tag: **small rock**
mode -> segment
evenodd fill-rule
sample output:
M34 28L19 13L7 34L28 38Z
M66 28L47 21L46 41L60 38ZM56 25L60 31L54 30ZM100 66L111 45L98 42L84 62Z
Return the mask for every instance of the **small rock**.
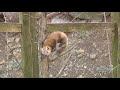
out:
M2 60L0 63L0 65L4 64L5 62L5 60Z
M67 75L64 71L64 74L61 76L67 76Z
M64 70L67 70L65 71L69 70L67 66Z
M50 73L49 77L53 77Z
M104 56L108 56L109 54L110 53L105 53Z
M84 68L87 68L85 65Z
M14 37L10 38L8 38L7 40L8 44L9 42L13 42L14 41Z
M80 75L76 78L85 78L81 75Z
M104 76L102 76L102 78L107 78Z
M90 56L91 59L96 59L97 55L96 53L91 53Z
M83 54L80 54L76 57L81 58L83 57Z
M84 53L84 50L80 48L80 50L75 50L75 51L77 54L82 53Z
M99 52L99 49L95 49L98 50Z
M97 76L97 74L94 74L94 76Z
M15 59L14 59L10 61L9 60L8 69L11 70L17 68L18 68L19 64L18 61L17 63Z
M15 41L17 44L20 40L20 38L16 38Z
M80 48L79 52L82 53L84 52L84 50Z
M93 43L93 46L96 47L96 45L97 44Z
M73 65L71 64L73 64L70 60L70 63L68 67L72 67Z
M18 60L22 57L21 56L20 51L21 53L20 49L17 49L13 50L13 52L14 56L15 55Z
M13 53L15 56L19 54L20 50L19 49L15 49L13 52Z

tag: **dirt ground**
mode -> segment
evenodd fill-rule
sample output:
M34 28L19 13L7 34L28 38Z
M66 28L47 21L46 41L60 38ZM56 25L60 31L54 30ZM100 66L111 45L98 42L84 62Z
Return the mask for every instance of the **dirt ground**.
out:
M111 31L109 30L108 29L106 33L106 30L91 30L93 31L88 31L76 32L68 34L69 40L69 44L68 48L69 50L72 46L75 48L73 48L67 53L61 57L56 59L57 60L51 63L50 64L50 73L49 77L53 78L57 77L58 78L108 78L112 77L111 68L112 70L111 59Z
M0 77L3 78L17 78L22 77L22 70L20 65L21 63L21 52L20 37L20 33L0 33Z
M110 78L112 77L112 73L111 68L112 70L111 57L111 43L112 39L111 38L112 34L111 33L111 29L107 29L105 30L88 30L90 31L79 30L77 30L81 32L75 32L69 33L67 34L69 39L68 47L67 48L65 52L66 52L63 56L59 57L49 64L49 77L52 78ZM9 34L4 33L0 33L0 77L3 78L21 78L23 74L21 68L19 64L21 63L21 52L20 37L20 33L7 33ZM55 59L53 58L57 55L53 55L56 53L53 53L50 57L50 59ZM58 22L57 18L56 21L52 20L52 22ZM68 21L66 20L66 22L70 22Z
M49 65L49 77L52 78L108 78L112 77L111 71L112 67L111 62L111 31L110 29L108 30L94 30L77 32L69 33L67 34L69 39L68 47L65 52L66 52L63 56L59 57L53 62L52 61ZM22 74L21 69L18 63L19 62L20 64L21 60L21 54L20 37L20 33L13 34L11 33L8 34L9 38L6 42L5 36L7 35L5 33L1 33L0 36L0 77L3 78L7 78L12 77L10 78L22 77ZM57 55L54 53L48 58L53 59ZM7 44L11 47L10 48L6 48L6 44ZM18 62L17 63L15 59L17 59ZM14 55L10 53L12 53L13 51ZM7 52L8 56L6 54Z

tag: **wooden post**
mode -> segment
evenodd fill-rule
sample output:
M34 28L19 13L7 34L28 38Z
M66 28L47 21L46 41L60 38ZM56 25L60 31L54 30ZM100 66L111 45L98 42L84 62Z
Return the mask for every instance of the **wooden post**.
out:
M112 38L112 61L113 67L112 76L115 78L117 78L117 67L118 63L117 65L118 53L117 54L118 50L118 27L116 22L114 25L113 35Z
M20 12L18 13L19 17L19 23L22 24L23 24L23 21L22 12Z
M120 64L119 66L120 62L120 13L118 12L113 12L111 13L112 19L113 24L114 22L114 27L113 36L114 34L113 38L114 36L113 41L112 53L112 57L113 69L113 77L118 78L120 78Z
M36 45L39 45L35 42L39 41L37 39L36 33L37 35L37 30L35 30L35 18L34 20L35 13L33 12L23 12L22 14L23 22L22 20L23 24L22 22L21 37L22 35L21 39L22 43L21 42L22 48L22 55L23 65L23 69L24 77L27 78L38 78L39 76L39 71L38 56L38 46Z
M41 69L42 67L41 73L43 78L48 78L49 76L49 66L48 57L46 57L41 54L41 67L42 65ZM47 25L46 20L46 13L43 13L42 11L41 16L41 29L40 34L41 32L40 36L41 34L41 40L42 42L45 38L45 34ZM42 48L42 43L41 46Z
M36 28L35 30L36 24L36 20L38 19L35 19L36 15L36 13L35 12L31 12L30 15L30 29L31 37L32 41L31 39L32 50L32 54L33 64L33 77L34 77L38 78L39 76L39 65L38 52L38 36Z

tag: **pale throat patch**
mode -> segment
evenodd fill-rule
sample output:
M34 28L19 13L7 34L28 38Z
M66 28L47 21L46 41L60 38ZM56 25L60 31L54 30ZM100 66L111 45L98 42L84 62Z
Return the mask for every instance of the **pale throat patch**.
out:
M41 48L41 52L42 54L47 56L50 55L51 51L50 47L46 47L48 46Z

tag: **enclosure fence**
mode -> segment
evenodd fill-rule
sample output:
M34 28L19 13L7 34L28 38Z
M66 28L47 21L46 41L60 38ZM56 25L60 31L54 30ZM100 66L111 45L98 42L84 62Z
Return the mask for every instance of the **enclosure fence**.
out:
M109 58L110 62L113 66L113 68L111 72L113 73L113 77L120 77L120 56L119 54L120 50L119 45L120 47L119 40L120 40L119 36L120 30L119 32L120 20L120 13L118 12L113 12L111 13L112 17L112 21L111 23L107 23L106 21L105 12L103 13L104 15L104 21L106 22L100 23L71 23L51 24L47 24L46 21L46 17L44 13L43 14L42 16L38 16L37 17L36 12L23 12L19 13L19 22L21 23L0 23L0 38L2 38L2 40L0 40L0 48L4 51L0 51L1 59L0 64L0 68L2 68L4 69L0 71L5 73L1 74L1 77L34 77L32 78L39 77L48 77L49 71L48 64L49 66L48 58L41 58L42 56L39 50L40 50L42 40L44 39L45 31L48 30L48 32L58 31L62 31L64 28L64 32L73 32L79 30L99 29L99 28L103 29L107 28L111 28L113 32L112 33L112 59L110 56L110 51L108 47L109 54ZM39 64L43 65L42 68L43 68L42 70ZM16 38L13 38L12 35L14 34ZM57 75L57 76L61 73L62 69L61 70ZM20 40L18 37L21 37L21 42ZM18 55L18 53L21 53L21 55ZM38 38L43 38L39 40L38 39ZM15 74L12 76L13 72ZM107 37L108 39L108 35L107 33ZM71 21L72 22L75 18ZM6 60L2 59L5 58ZM4 45L5 47L5 48L3 47Z

